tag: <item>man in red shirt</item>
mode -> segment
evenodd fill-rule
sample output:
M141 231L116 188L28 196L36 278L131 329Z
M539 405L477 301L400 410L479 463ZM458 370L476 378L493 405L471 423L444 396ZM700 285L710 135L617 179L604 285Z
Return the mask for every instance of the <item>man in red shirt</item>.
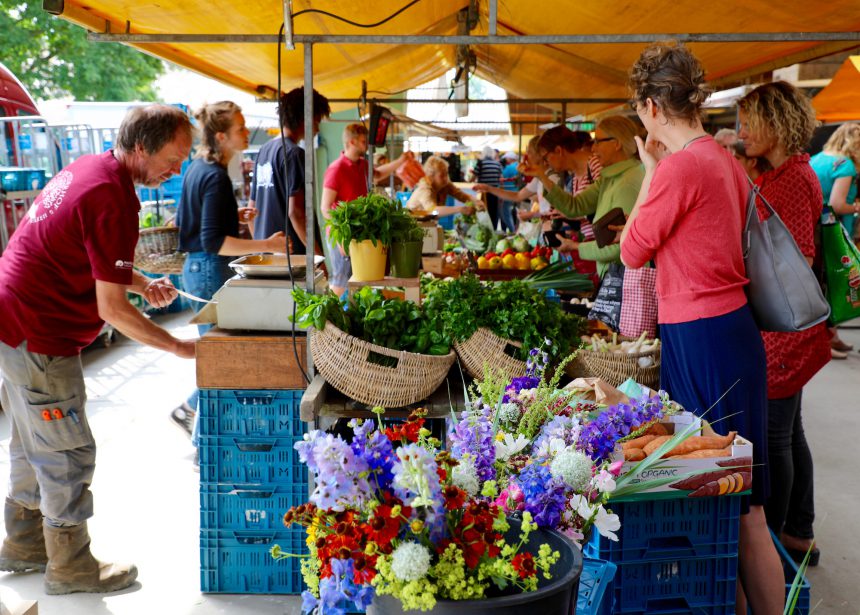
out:
M343 135L344 149L340 157L327 168L324 178L321 208L324 219L329 220L331 210L335 209L340 202L350 201L368 194L368 163L365 157L368 149L368 130L364 125L357 123L346 125ZM351 263L343 248L330 244L330 255L332 263L330 285L335 294L342 296L351 275ZM395 160L373 169L373 177L374 181L387 177L407 159L413 156L410 152L405 152Z
M15 572L43 570L46 594L116 591L131 586L137 575L136 566L101 563L91 555L87 519L93 515L93 499L89 488L95 468L95 444L85 409L86 393L79 352L97 337L105 320L132 339L187 359L195 357L194 341L177 339L144 317L127 299L127 292L140 293L153 307L167 306L178 296L168 279L150 280L132 269L140 205L133 185L155 187L179 172L181 163L190 155L191 127L188 117L176 107L153 105L132 109L121 124L115 150L80 158L57 174L40 193L0 259L0 370L3 380L0 399L12 422L10 489L5 505L6 537L0 551L0 569Z

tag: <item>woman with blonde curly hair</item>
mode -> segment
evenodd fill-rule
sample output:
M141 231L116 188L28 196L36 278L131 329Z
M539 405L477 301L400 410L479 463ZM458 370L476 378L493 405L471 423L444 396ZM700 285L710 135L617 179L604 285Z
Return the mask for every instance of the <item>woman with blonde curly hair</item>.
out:
M474 211L472 204L472 197L456 187L450 180L448 172L448 163L439 156L433 155L424 162L423 169L426 176L419 180L406 205L409 210L435 211L440 218L460 213L470 216ZM457 206L449 206L445 205L448 196L465 204Z
M822 186L824 202L838 216L848 232L849 236L853 236L856 214L860 209L860 204L857 200L857 186L856 182L860 165L860 122L847 122L839 127L826 142L822 151L811 158L810 163Z
M766 360L764 348L743 289L747 283L741 239L749 187L746 173L730 153L703 130L700 110L710 93L701 64L684 45L657 44L646 49L632 67L629 80L633 105L648 134L646 140L635 139L646 171L642 187L621 237L621 257L626 266L637 268L654 259L657 269L658 320L662 342L661 388L688 410L706 414L709 421L719 421L719 430L735 430L753 443L752 495L743 502L739 539L739 578L755 614L773 614L781 612L784 581L779 559L767 528L763 506L767 497L766 448Z
M768 410L768 466L772 490L765 507L768 524L793 555L801 555L811 546L814 537L812 524L814 518L812 457L804 434L801 416L802 387L830 360L830 343L826 327L824 323L801 332L762 332L767 358ZM773 168L759 178L761 194L772 206L787 227L810 264L815 254L815 232L822 212L823 198L821 187L804 149L810 141L816 125L814 112L807 97L789 83L778 81L758 87L738 101L739 137L744 143L747 156L765 157ZM809 565L818 565L818 552L814 549ZM768 217L767 210L759 203L759 217Z

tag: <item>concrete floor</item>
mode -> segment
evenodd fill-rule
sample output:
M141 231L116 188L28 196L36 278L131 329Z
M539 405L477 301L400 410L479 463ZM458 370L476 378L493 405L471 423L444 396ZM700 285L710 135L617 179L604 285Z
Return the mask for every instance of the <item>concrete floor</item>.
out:
M109 349L90 349L83 354L89 399L87 410L99 449L97 470L94 481L95 515L90 524L94 554L105 560L134 560L140 571L138 583L124 592L106 595L45 596L40 574L13 575L0 572L0 603L12 606L23 600L38 600L40 615L129 615L242 614L279 615L299 613L300 601L298 597L221 595L199 593L198 474L192 471L190 441L167 419L168 411L186 397L194 383L194 364L121 338ZM810 572L813 611L819 615L860 614L860 477L853 456L860 434L860 405L857 394L860 371L860 353L855 351L848 360L830 363L805 389L804 417L816 464L817 533L822 554L821 564ZM0 413L0 493L5 493L8 479L9 421ZM187 313L157 319L180 337L196 337L196 328L186 325ZM842 337L860 348L860 331L845 330Z

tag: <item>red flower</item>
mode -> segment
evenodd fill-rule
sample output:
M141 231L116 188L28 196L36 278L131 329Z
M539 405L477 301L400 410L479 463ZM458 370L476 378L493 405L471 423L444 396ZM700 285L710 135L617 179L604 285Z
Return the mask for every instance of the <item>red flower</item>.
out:
M396 537L400 529L402 517L391 518L392 507L385 504L380 504L375 510L373 516L367 525L368 529L367 535L370 540L381 545L386 544Z
M424 419L411 414L405 423L391 426L385 429L384 433L390 441L395 442L405 440L409 442L418 442L419 433L424 424Z
M525 552L516 555L512 560L512 564L521 579L525 579L536 575L536 569L534 559L531 553Z
M450 485L445 487L443 491L444 500L444 505L447 510L456 510L463 507L467 495L465 491L453 485Z
M353 561L353 566L354 574L353 579L355 584L369 584L377 574L376 565L377 556L368 556L362 553L354 556Z

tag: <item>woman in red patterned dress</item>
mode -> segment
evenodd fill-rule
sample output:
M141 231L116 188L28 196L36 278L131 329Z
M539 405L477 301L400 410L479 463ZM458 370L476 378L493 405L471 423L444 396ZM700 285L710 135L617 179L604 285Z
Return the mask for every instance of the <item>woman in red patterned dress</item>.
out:
M793 555L806 553L814 537L812 525L814 519L812 457L804 434L801 417L802 387L830 360L830 345L826 327L823 323L805 331L793 333L762 332L767 359L768 401L768 461L771 491L765 507L768 524ZM809 155L803 151L811 139L815 125L815 114L807 98L790 84L780 81L761 85L738 102L740 133L747 156L766 158L773 168L760 176L757 182L761 187L761 194L773 207L792 234L799 248L811 265L815 252L814 234L822 211L823 198L819 182L809 163ZM818 554L816 549L809 565L817 565ZM759 215L766 218L767 212L759 202Z

